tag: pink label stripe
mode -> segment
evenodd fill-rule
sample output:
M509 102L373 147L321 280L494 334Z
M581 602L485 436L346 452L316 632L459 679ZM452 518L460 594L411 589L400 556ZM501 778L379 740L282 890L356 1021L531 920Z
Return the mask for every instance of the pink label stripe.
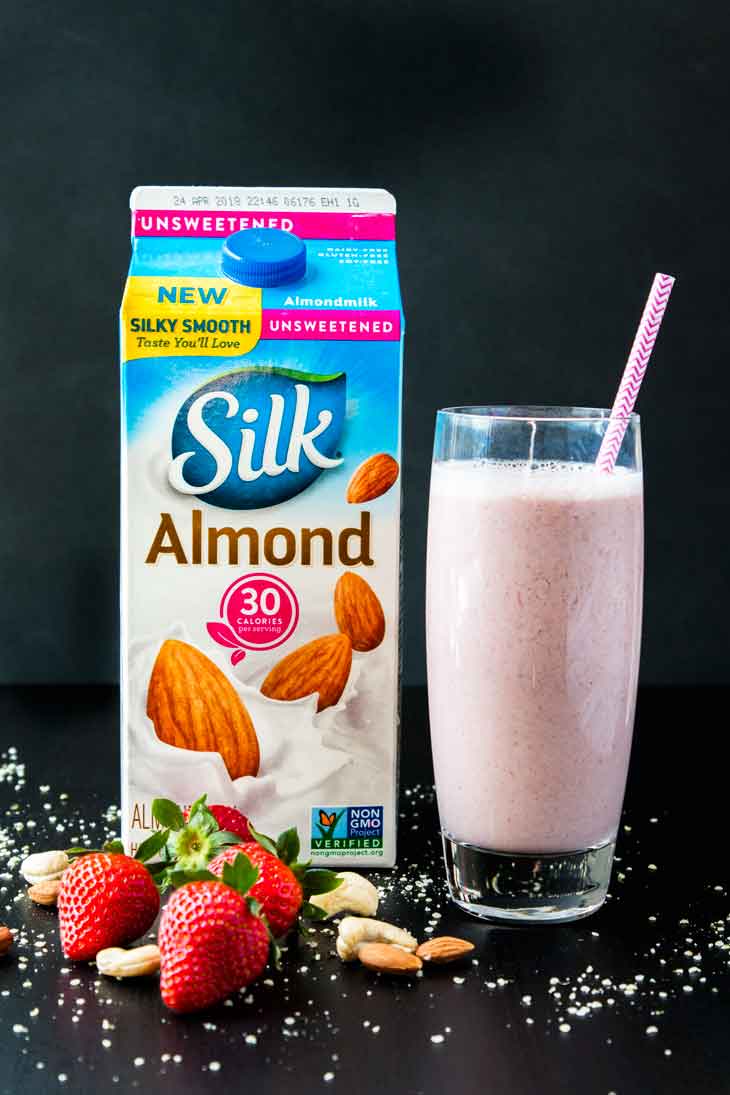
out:
M152 236L157 237L199 237L224 238L240 230L259 227L280 228L306 239L351 240L395 240L395 218L393 214L372 213L366 214L255 210L218 211L200 210L136 210L133 215L132 232L134 237Z
M261 339L287 339L359 341L396 341L400 339L401 313L395 310L330 310L308 309L263 309Z

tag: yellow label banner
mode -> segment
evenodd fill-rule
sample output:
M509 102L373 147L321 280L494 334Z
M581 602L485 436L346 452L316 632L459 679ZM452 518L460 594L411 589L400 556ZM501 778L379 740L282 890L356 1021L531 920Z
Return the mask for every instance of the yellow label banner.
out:
M256 345L261 335L262 315L262 289L237 284L225 278L193 278L169 276L133 276L128 279L122 305L123 354L125 360L170 355L234 356L247 353Z

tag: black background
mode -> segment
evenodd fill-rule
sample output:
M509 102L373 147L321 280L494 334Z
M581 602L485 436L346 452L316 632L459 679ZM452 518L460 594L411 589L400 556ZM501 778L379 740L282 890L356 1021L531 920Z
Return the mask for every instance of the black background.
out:
M47 0L3 6L0 42L3 102L3 145L0 178L0 334L2 339L0 548L4 589L0 604L0 679L7 681L112 681L117 673L118 410L117 317L128 257L128 192L137 183L387 185L399 200L398 248L407 319L405 437L405 680L423 680L422 593L427 479L435 407L464 402L610 404L654 270L676 274L678 282L642 395L647 497L648 561L643 679L649 683L725 681L730 607L725 565L728 510L728 416L727 197L730 181L727 140L730 9L719 3L557 0L428 2L281 2L135 3Z

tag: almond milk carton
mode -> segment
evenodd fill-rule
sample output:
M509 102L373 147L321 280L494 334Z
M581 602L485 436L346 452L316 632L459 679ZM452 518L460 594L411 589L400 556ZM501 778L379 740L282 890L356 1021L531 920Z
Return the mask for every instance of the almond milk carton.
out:
M395 857L398 725L401 401L403 324L394 244L395 202L385 190L219 187L140 187L132 193L132 259L121 311L122 448L122 719L124 840L133 849L154 829L152 799L165 796L185 805L206 791L209 802L236 805L262 831L274 834L296 824L302 841L302 856L327 865L391 866Z

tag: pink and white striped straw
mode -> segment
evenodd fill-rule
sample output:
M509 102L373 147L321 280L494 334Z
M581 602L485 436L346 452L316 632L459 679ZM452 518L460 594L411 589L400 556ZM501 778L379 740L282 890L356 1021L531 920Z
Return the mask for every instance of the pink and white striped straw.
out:
M597 466L603 472L612 472L634 407L675 279L669 275L656 273L611 412L608 425L597 458Z

